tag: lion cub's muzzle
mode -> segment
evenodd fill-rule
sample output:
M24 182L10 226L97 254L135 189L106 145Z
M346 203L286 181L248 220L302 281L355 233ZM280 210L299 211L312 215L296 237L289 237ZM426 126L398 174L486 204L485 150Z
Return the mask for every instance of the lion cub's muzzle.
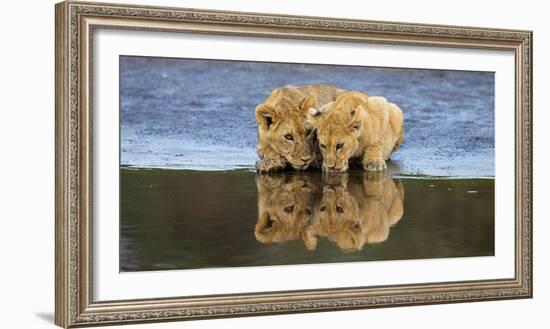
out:
M323 171L330 173L343 173L347 171L348 170L348 166L347 163L341 166L342 167L337 167L336 165L330 166L325 163L323 166Z
M298 159L295 158L289 161L293 168L294 168L298 170L306 170L310 165L313 162L314 158L311 154L306 156L302 156Z

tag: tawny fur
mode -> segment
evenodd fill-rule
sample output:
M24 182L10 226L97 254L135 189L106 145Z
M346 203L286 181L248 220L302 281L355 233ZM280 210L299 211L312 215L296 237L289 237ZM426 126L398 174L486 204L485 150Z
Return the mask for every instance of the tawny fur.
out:
M258 198L258 221L255 228L256 239L263 243L281 242L302 239L307 249L312 250L316 248L319 237L325 238L334 243L343 251L361 250L367 244L382 242L388 238L390 227L395 224L402 218L403 212L404 190L400 181L390 179L378 174L363 173L361 177L348 182L348 175L342 174L324 175L322 183L319 176L308 175L300 176L281 176L265 175L257 176Z
M282 242L299 239L306 226L310 223L313 217L313 209L316 203L314 199L317 192L318 188L308 176L292 175L279 176L273 175L258 175L256 178L258 193L258 221L255 228L255 235L257 240L263 243Z
M270 93L264 103L260 104L256 107L255 115L258 127L258 135L257 152L260 159L256 164L256 169L261 172L268 172L283 169L289 164L296 170L305 170L316 161L320 162L314 148L315 136L313 129L306 121L307 110L312 107L319 107L333 100L346 91L329 85L314 85L301 87L288 86L275 89Z
M330 175L331 181L325 184L318 214L311 225L307 226L304 236L308 238L305 242L306 246L316 246L317 236L325 237L337 244L342 251L352 251L361 250L365 244L379 243L387 240L391 226L395 225L403 216L404 189L400 181L390 179L381 175L368 176L372 174L364 173L362 179L348 181L347 174L336 174Z
M389 102L383 97L369 96L364 92L343 92L334 101L317 108L311 108L308 112L308 120L317 130L317 135L323 159L323 170L328 171L340 172L348 170L350 159L356 158L360 159L364 169L368 171L381 171L386 169L386 162L392 153L403 143L404 131L403 114L397 105Z

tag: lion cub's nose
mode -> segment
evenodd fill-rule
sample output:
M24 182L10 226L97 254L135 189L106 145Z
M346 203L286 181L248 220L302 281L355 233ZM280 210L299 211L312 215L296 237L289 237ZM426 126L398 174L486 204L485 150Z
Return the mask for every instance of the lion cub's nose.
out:
M311 160L311 155L307 156L301 156L300 159L305 162L307 162L310 158Z

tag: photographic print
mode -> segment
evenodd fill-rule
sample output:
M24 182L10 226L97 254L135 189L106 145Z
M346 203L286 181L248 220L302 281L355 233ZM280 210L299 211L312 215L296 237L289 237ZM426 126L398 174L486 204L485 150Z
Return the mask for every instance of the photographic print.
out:
M351 262L486 256L494 256L495 77L493 72L378 67L129 56L120 56L120 272Z
M56 119L55 324L68 327L201 319L531 298L533 289L532 270L532 31L319 17L233 12L216 10L76 2L68 0L56 5Z

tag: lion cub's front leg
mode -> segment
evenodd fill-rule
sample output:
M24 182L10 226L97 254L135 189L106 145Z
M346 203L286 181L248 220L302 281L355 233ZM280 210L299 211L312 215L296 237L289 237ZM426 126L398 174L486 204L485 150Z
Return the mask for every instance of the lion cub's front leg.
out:
M377 145L370 145L365 148L365 150L363 154L363 158L362 163L364 170L369 171L382 171L387 169L386 163L382 156L381 146Z
M382 197L383 193L383 185L385 181L385 174L380 171L367 171L362 174L363 192L364 190L365 195L369 197L373 197L377 198Z
M264 174L266 173L284 169L287 165L287 160L283 157L277 154L272 148L268 146L269 147L258 148L258 154L261 160L256 161L256 171L259 173Z

